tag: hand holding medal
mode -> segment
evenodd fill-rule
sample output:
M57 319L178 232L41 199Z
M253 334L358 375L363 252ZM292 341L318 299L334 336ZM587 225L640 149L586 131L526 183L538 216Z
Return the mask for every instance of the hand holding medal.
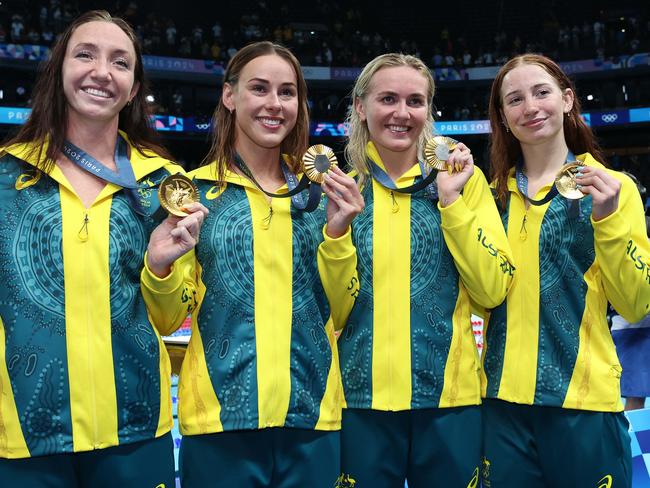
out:
M436 179L440 205L445 207L453 203L460 195L465 185L474 172L474 164L470 149L466 145L451 138L442 136L437 136L428 140L424 150L427 164L438 171Z
M576 188L584 195L591 195L592 199L592 217L594 221L599 221L612 214L618 209L619 203L619 199L622 185L620 181L603 169L589 166L578 166L575 171L575 176Z
M323 191L328 198L327 209L327 223L326 232L329 237L336 238L340 237L346 233L352 221L364 208L364 200L354 179L346 175L338 166L338 162L334 153L330 147L318 144L310 147L303 157L303 170L305 174L313 183L320 184Z
M195 247L198 242L201 226L208 213L207 208L200 203L198 189L190 179L181 174L175 174L167 177L160 183L158 195L162 207L170 214L151 234L147 252L147 265L152 272L159 277L168 276L174 261Z

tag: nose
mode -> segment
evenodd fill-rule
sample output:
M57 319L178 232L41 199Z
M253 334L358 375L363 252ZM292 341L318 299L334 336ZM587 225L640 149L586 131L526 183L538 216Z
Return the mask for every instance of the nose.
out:
M536 101L533 97L526 97L524 101L524 110L526 114L531 114L535 113L539 110L538 109Z
M401 100L396 104L394 113L394 117L400 119L407 119L410 117L410 113L409 113L407 104L405 100Z
M103 80L108 80L110 77L110 68L111 64L109 59L97 59L95 64L95 68L93 74L96 79Z
M280 99L277 93L270 91L266 99L265 108L272 112L278 112L282 110L282 107Z

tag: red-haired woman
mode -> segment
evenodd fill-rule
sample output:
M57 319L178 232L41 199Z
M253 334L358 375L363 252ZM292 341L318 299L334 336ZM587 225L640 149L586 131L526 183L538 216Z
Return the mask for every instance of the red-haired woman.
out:
M486 333L484 360L484 482L493 488L517 486L536 487L631 486L630 442L620 397L619 385L621 369L606 321L607 301L632 322L644 317L650 306L650 284L647 263L650 252L644 230L643 206L634 183L623 174L607 169L592 133L580 116L580 108L573 84L552 59L530 53L510 60L501 68L493 84L490 101L492 178L518 271L505 303L492 311ZM556 175L565 164L577 161L576 187L585 197L572 200L557 194Z

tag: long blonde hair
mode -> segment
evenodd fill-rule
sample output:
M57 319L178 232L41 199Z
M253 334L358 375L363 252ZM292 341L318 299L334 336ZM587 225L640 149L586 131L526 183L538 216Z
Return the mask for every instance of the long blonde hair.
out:
M428 67L417 57L398 53L388 53L376 57L365 66L356 81L351 94L352 103L348 112L346 120L349 126L349 135L345 150L346 161L355 169L359 176L359 184L362 184L369 174L369 168L367 162L366 147L371 138L366 122L362 120L356 110L356 100L364 100L368 93L373 76L380 70L384 68L405 66L412 68L424 76L428 83L427 96L427 106L428 110L427 119L418 140L418 153L421 158L426 141L433 134L433 115L431 110L432 102L435 91L435 82Z

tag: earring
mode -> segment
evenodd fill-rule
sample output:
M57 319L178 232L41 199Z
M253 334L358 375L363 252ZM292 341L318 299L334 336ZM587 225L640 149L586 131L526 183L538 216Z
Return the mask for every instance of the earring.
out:
M509 133L510 133L510 130L508 126L506 124L505 126L506 132Z

